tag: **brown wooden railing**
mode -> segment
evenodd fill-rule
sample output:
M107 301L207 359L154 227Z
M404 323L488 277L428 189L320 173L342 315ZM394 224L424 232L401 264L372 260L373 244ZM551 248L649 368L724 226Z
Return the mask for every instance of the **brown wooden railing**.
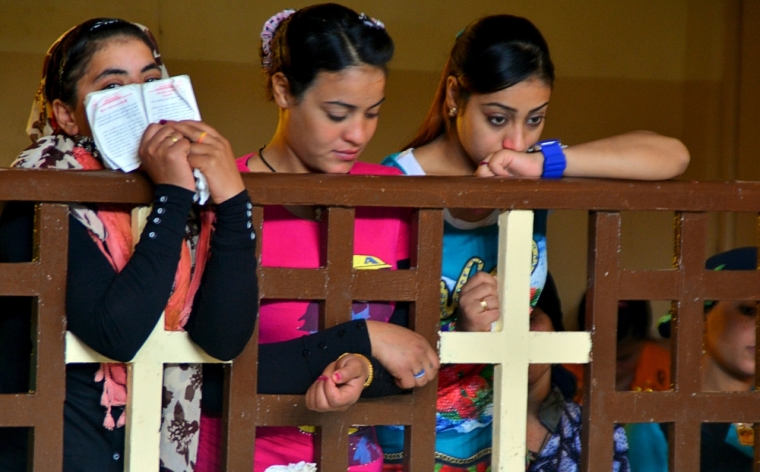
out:
M702 393L700 378L704 300L760 300L760 273L706 272L707 212L760 212L760 182L701 182L513 181L474 178L283 175L245 175L245 184L255 204L254 223L260 228L264 204L307 204L328 207L327 265L319 269L259 269L260 297L324 300L324 327L347 320L352 300L403 300L412 302L412 326L432 343L438 342L439 288L443 208L566 209L589 210L589 310L586 321L593 347L586 371L583 440L583 470L611 470L613 423L652 422L670 423L671 470L699 471L701 422L743 422L760 424L760 393ZM37 297L36 377L32 393L20 395L0 395L0 427L25 426L34 428L34 471L60 471L62 458L62 400L64 396L64 300L68 222L65 201L142 204L151 202L151 186L143 176L121 173L2 170L0 174L0 201L21 200L41 202L37 222L38 249L34 263L0 265L0 296L19 295ZM254 339L228 370L226 413L227 445L227 471L252 471L255 426L312 424L321 430L321 471L346 470L348 442L345 432L353 424L408 424L407 471L433 471L435 386L431 384L408 395L362 401L342 413L319 414L306 410L302 396L255 395L257 347ZM597 313L615 313L618 299L675 300L679 314L674 318L672 391L657 393L615 392L616 317L593 316ZM354 206L410 207L416 209L412 269L407 271L354 271L351 265ZM675 268L668 270L623 270L620 260L621 210L676 212ZM760 447L755 447L756 463L760 460Z

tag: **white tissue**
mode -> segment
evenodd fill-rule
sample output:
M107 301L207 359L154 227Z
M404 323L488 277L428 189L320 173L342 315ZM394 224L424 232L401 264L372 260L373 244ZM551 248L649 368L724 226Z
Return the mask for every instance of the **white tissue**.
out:
M315 463L308 463L303 461L295 464L283 465L279 465L271 466L264 471L266 472L317 472L317 468Z
M196 180L196 190L195 194L192 201L200 205L204 205L209 198L210 194L207 181L204 175L197 169L193 169L193 174Z

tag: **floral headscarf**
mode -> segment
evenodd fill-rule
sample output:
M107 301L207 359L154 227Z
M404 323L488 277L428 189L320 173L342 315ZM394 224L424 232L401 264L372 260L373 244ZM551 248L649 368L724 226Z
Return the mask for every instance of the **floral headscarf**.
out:
M43 64L41 81L36 93L27 125L26 132L33 144L19 154L10 167L41 168L67 170L91 170L104 168L91 139L86 137L71 137L62 132L56 121L52 106L45 96L46 77L51 59L63 40L82 24L69 29L56 40L47 51ZM93 210L85 206L72 204L70 207L72 215L78 220L102 242L106 237L105 229ZM140 24L133 23L143 31L151 44L153 56L160 67L162 78L170 77L162 61L156 40L148 28ZM90 28L109 22L124 21L112 19L95 20ZM94 160L89 158L86 154L91 154Z
M67 31L50 47L44 60L42 78L34 100L26 131L33 143L16 158L11 167L38 169L85 170L102 170L104 166L92 138L66 135L57 124L52 107L45 94L46 78L51 60L65 61L57 50L68 35L78 28L88 27L89 31L114 23L127 23L117 19L90 20ZM167 365L164 375L161 433L161 456L162 470L175 471L193 471L197 453L200 421L200 390L201 370L199 365ZM173 292L165 308L166 330L181 330L189 317L194 296L198 288L208 252L213 215L211 211L202 211L199 218L190 217L175 279ZM92 238L117 272L121 271L131 257L133 248L130 210L122 206L69 204L70 214L87 228ZM105 428L122 427L126 421L124 412L115 423L111 414L111 407L126 406L126 369L124 364L102 364L93 380L105 382L101 403L106 409ZM168 73L162 61L155 38L145 26L134 23L146 35L163 78L168 78ZM62 71L64 66L59 65L53 70Z
M60 131L56 122L51 105L47 100L44 93L46 82L46 73L53 53L59 45L78 25L70 29L60 36L49 48L43 61L42 78L38 88L27 125L26 133L31 139L33 143L42 137L49 136ZM153 56L160 68L162 77L168 79L169 75L161 57L156 40L148 28L143 25L136 23L132 23L141 29L151 44ZM108 19L103 19L99 23L114 22L119 22L124 20ZM98 25L96 21L93 26Z

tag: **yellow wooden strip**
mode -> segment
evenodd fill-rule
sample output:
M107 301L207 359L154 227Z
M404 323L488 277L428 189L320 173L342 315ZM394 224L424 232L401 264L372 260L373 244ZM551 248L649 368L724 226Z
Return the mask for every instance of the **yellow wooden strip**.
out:
M136 362L128 365L128 382L127 417L125 445L125 472L133 472L154 471L159 469L161 413L161 394L163 382L163 364L158 358L151 362Z
M66 341L65 360L66 364L77 363L109 363L116 362L98 353L76 337L72 332L68 331L66 333Z
M590 362L591 340L590 332L530 332L530 352L529 361L532 363L576 363L581 364Z
M527 416L527 386L529 347L530 283L532 250L533 216L532 211L519 210L502 213L499 218L499 237L498 274L500 293L500 329L502 363L494 369L494 411L492 465L492 471L513 471L524 470Z

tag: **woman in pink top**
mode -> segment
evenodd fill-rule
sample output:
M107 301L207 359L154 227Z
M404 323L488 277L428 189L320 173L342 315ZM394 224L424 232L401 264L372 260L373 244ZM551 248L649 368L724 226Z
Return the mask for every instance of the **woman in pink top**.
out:
M395 169L356 161L375 132L379 110L384 98L386 66L393 54L393 43L381 22L334 3L280 12L265 23L262 35L261 55L268 97L279 107L279 123L273 138L257 152L237 159L242 172L284 173L399 174ZM318 301L262 300L260 311L260 341L263 352L274 344L293 343L292 355L260 363L259 376L269 381L260 384L260 393L306 393L306 406L317 411L345 410L362 396L382 396L421 386L435 378L439 365L437 354L424 338L405 327L405 306L383 302L354 302L351 322L318 332ZM265 207L261 258L263 267L317 268L326 264L320 251L321 217L319 210L309 206L286 207ZM354 242L354 268L359 269L393 269L408 267L409 251L408 229L409 213L398 208L356 208ZM318 454L310 427L269 427L257 429L254 472L262 472L273 466L314 461ZM383 454L376 442L374 428L359 428L350 432L349 471L381 471ZM202 432L198 471L216 469L206 468L218 437L210 438ZM219 421L206 414L201 430Z

